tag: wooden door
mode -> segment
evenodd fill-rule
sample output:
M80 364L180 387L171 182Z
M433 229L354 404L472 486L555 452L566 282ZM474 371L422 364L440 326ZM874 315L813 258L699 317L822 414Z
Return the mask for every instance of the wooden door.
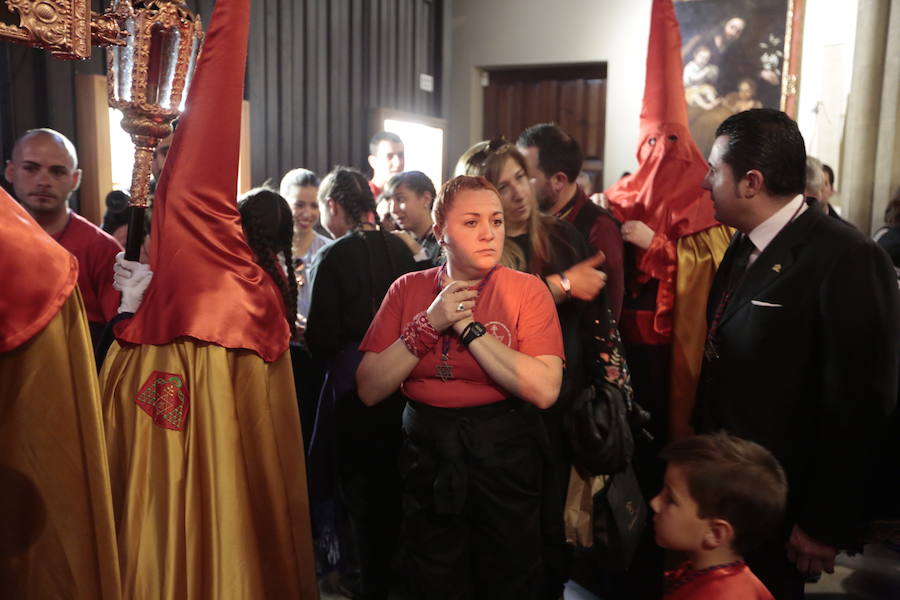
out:
M606 63L592 63L588 64L532 67L509 69L486 69L483 82L483 138L488 139L503 136L513 142L526 127L543 122L555 122L580 143L585 158L583 170L590 175L595 190L602 188L605 131L606 91Z

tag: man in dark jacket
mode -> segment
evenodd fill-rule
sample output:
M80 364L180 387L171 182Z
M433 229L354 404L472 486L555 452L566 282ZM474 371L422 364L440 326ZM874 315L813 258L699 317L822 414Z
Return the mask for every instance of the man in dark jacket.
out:
M722 429L765 446L781 461L789 481L788 519L781 537L746 560L776 598L803 598L804 579L832 569L836 550L856 546L868 516L867 503L875 463L885 443L888 423L896 408L900 337L900 298L891 265L883 251L856 230L808 207L804 200L805 144L795 122L778 110L756 109L732 115L718 127L704 187L711 190L717 220L738 230L715 277L707 307L709 331L693 421L698 433Z

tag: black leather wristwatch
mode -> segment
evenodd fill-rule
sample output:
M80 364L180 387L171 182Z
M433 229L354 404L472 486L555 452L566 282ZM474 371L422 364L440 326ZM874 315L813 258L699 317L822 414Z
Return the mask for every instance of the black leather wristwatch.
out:
M465 327L461 335L462 343L467 346L476 339L484 335L486 332L484 325L474 320Z

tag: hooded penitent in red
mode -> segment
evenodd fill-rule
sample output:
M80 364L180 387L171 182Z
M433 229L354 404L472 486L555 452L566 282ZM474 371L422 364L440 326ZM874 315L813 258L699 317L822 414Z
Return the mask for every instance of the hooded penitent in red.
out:
M249 1L216 6L218 19L212 23L189 94L186 110L179 123L154 199L150 265L155 274L137 313L115 332L121 342L161 345L180 337L189 337L230 348L248 348L270 363L287 350L290 335L280 295L273 281L256 262L244 238L236 202L240 139L240 128L249 21Z
M659 280L655 314L636 316L642 322L635 328L648 336L647 343L664 343L670 339L672 332L672 312L675 300L676 244L678 239L717 225L708 192L700 187L707 170L707 161L700 153L690 134L682 78L681 40L672 0L653 0L643 105L640 120L640 141L637 155L639 166L635 172L621 179L606 191L612 211L621 221L638 220L647 224L656 234L647 251L638 250L636 264L638 281L642 283L654 278Z

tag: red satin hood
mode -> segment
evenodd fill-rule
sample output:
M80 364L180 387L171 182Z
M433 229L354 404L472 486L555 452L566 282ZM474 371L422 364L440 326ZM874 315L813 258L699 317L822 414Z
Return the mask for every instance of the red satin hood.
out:
M151 267L155 274L138 312L117 329L117 337L124 342L160 345L184 335L230 348L250 349L267 361L275 361L287 348L290 335L280 294L271 278L257 265L243 235L236 200L241 114L249 21L249 0L217 0L206 40L189 93L186 110L179 123L155 196L151 245Z
M689 132L682 77L681 40L679 28L671 0L653 0L644 96L640 127L641 137L637 152L639 166L635 172L619 180L606 191L612 210L620 220L642 220L655 231L663 233L672 239L704 230L717 224L708 192L699 188L707 170L707 161L700 153Z
M71 294L77 282L78 266L76 258L50 237L19 204L4 190L0 187L0 278L4 289L0 296L0 352L11 351L30 339L47 325Z

